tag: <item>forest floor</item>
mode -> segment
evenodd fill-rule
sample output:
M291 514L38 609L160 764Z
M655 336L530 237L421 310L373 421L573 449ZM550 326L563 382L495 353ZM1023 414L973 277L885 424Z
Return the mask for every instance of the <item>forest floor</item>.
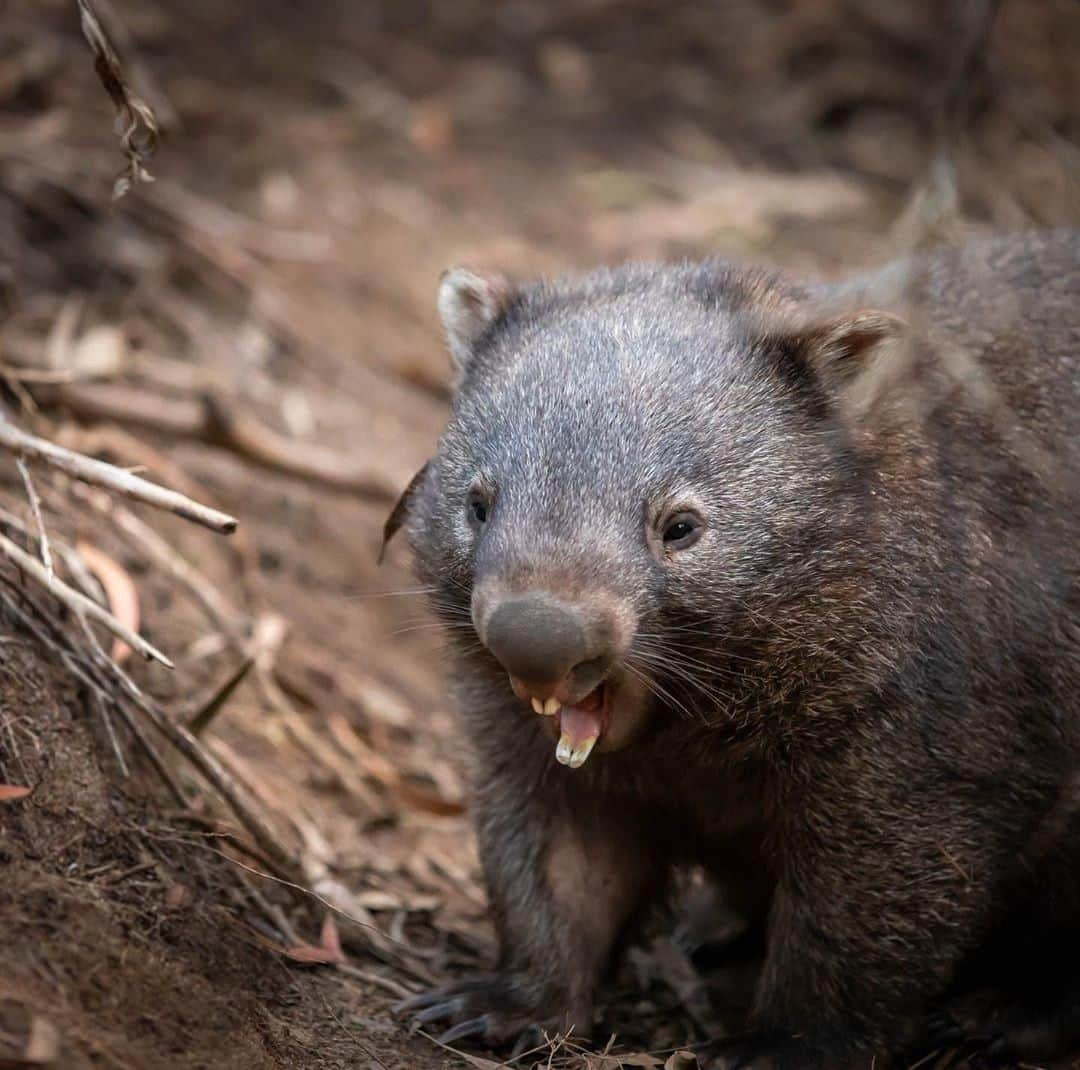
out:
M0 929L7 934L0 980L0 1066L163 1068L422 1068L498 1065L409 1034L389 1009L402 995L485 962L493 946L466 810L460 743L445 697L437 638L399 544L377 565L383 523L397 493L428 456L447 412L448 372L432 301L439 271L456 262L527 276L622 259L716 255L826 275L885 260L915 241L907 210L940 147L939 109L953 74L936 4L730 4L611 2L306 5L115 0L116 13L166 132L148 183L111 206L109 187L122 162L110 109L66 1L8 4L0 63L0 258L16 286L0 330L1 359L71 372L71 383L4 388L11 417L177 487L240 517L240 531L229 542L158 516L151 520L248 637L262 636L255 667L202 734L204 744L243 786L296 857L305 894L291 890L223 830L229 813L184 765L175 767L187 802L180 808L121 738L131 769L125 776L84 693L6 612L0 612L0 783L32 788L26 798L0 802ZM956 170L963 225L974 229L1076 221L1080 98L1076 4L1005 0ZM131 666L139 685L177 715L200 705L242 662L241 646L145 553L90 511L55 519L68 541L95 546L136 583L143 631L177 666ZM615 1037L608 1055L587 1055L570 1041L539 1053L553 1067L657 1066L717 1026L682 953L659 931L612 981L599 1035ZM214 430L208 411L257 420L288 453L240 449ZM5 462L0 480L5 500L20 501L19 474Z

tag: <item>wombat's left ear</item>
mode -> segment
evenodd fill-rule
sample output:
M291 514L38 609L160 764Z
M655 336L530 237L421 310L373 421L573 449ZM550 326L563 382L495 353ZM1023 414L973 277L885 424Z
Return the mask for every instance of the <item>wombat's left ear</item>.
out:
M444 272L440 280L437 299L437 305L451 355L459 373L465 370L475 350L477 344L504 314L513 299L514 291L510 281L499 275L480 275L462 267L454 267Z
M414 475L396 502L384 524L382 540L377 559L378 563L382 564L388 545L394 536L404 524L408 516L412 498L417 488L425 476L430 466L431 461L427 461Z
M845 315L820 323L805 326L796 332L792 341L795 350L821 378L838 386L851 382L865 367L868 360L878 348L885 343L902 340L910 334L910 327L905 321L889 312L873 309Z

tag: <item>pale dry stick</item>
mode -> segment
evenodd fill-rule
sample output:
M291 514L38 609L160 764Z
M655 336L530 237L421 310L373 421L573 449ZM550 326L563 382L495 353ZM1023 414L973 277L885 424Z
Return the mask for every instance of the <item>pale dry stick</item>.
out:
M75 549L59 539L52 538L51 547L70 573L73 581L83 594L95 601L102 602L101 587L97 580L91 574ZM0 525L13 529L29 541L34 537L28 526L19 518L0 506Z
M0 362L0 377L7 381L33 385L56 385L70 383L74 381L76 377L73 372L65 370L54 370L38 368L24 368Z
M104 723L110 744L123 778L127 779L130 775L129 768L110 716L107 706L96 691L90 691L91 696L97 708L102 721Z
M385 977L373 971L356 967L348 963L339 963L334 965L338 972L380 987L401 999L407 999L415 995L415 991L390 978Z
M116 637L121 639L148 660L155 660L170 669L174 667L172 661L150 643L127 627L104 608L47 571L38 559L25 551L6 536L0 534L0 551L43 586L58 600L78 616L84 615L101 624Z
M55 576L49 541L42 514L40 500L24 457L16 456L16 465L23 481L29 503L37 530L39 552L50 583Z
M24 431L0 416L0 444L16 453L42 461L83 482L102 487L120 495L175 514L222 534L228 534L235 530L237 523L235 518L201 504L179 493L150 482L123 469L66 449Z

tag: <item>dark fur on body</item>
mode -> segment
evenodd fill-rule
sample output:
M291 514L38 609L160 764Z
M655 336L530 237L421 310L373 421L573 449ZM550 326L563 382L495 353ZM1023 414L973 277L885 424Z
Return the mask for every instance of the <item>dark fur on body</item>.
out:
M680 864L701 864L767 923L768 948L751 1019L762 1046L795 1063L839 1065L859 1053L898 1050L919 1032L926 1010L997 930L1034 918L1060 952L1080 934L1080 824L1067 787L1080 761L1080 236L1062 233L987 241L832 287L812 287L726 264L630 267L507 292L464 352L451 421L410 502L409 532L421 578L437 587L436 608L449 625L454 685L473 756L474 805L481 857L502 948L496 973L447 992L431 1009L495 1040L551 1018L588 1032L596 988L613 953ZM572 771L555 763L550 742L468 625L471 592L479 576L586 597L601 590L633 607L638 629L625 661L653 687L651 719L641 739ZM702 504L708 527L698 547L668 562L651 555L641 530L652 501L689 492ZM911 322L901 331L820 328L860 309L891 307ZM498 490L491 521L479 536L469 530L463 504L478 473Z

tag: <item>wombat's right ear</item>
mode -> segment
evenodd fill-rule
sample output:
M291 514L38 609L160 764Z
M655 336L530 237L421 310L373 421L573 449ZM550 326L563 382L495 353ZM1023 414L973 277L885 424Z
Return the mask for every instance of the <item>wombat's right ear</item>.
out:
M409 483L396 502L384 524L382 540L376 562L381 565L384 559L387 548L394 535L401 529L407 519L414 494L427 473L431 463L429 460L414 474Z
M453 267L442 274L438 291L437 305L451 355L458 371L462 372L466 369L479 341L506 311L513 297L513 289L509 281L500 275L482 276L462 267Z

